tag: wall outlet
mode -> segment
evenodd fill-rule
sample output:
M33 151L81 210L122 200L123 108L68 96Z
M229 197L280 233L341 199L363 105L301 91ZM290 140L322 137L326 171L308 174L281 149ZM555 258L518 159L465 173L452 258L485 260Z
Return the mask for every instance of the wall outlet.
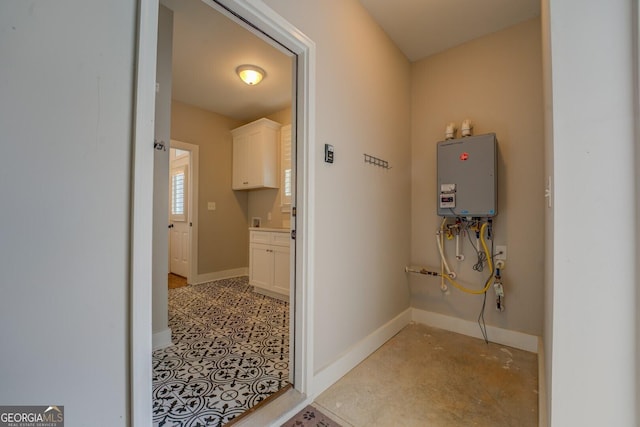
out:
M494 261L502 260L505 261L507 260L507 246L505 245L496 245L495 250Z

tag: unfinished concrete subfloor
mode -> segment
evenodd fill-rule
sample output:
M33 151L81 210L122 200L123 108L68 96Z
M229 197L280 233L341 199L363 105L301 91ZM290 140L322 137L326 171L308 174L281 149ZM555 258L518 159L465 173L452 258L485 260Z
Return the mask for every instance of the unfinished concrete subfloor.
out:
M314 405L344 426L492 426L538 426L538 403L537 358L536 354L493 343L487 344L482 340L418 324L410 324L364 361L317 398Z

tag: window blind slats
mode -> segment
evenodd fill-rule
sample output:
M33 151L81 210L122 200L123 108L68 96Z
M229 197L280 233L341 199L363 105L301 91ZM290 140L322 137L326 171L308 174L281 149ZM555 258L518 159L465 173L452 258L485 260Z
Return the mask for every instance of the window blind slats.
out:
M284 207L290 207L292 195L292 157L291 134L291 125L283 126L281 130L281 173L282 177L281 190L281 205Z

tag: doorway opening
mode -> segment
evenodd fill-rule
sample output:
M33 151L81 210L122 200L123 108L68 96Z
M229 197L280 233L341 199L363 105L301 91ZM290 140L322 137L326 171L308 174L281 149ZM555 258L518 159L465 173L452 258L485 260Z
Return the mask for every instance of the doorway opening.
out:
M198 196L199 168L199 146L174 139L171 139L169 154L169 180L168 187L169 193L168 202L169 218L168 239L168 275L169 289L181 287L194 282L197 278L198 233Z
M293 359L296 365L293 374L295 389L300 395L312 393L314 373L311 354L313 350L313 268L313 231L311 224L310 208L314 199L314 150L308 149L315 145L315 117L312 110L315 100L315 83L309 78L315 74L315 44L265 5L247 0L234 0L223 5L208 0L207 3L225 11L226 16L234 16L235 22L251 22L258 28L257 33L270 35L286 50L294 55L295 97L293 101L294 118L292 122L292 134L297 142L296 165L292 173L296 178L296 189L305 189L294 193L298 200L292 200L292 206L297 207L297 215L290 227L297 232L297 243L291 259L295 266L295 285L292 289L291 300L295 302L294 315L291 319L294 345ZM152 290L151 282L152 226L149 219L152 214L153 174L153 149L148 146L154 137L154 95L156 72L158 1L141 1L138 24L138 43L133 156L132 189L131 301L131 422L135 425L152 425L152 415L149 410L153 403L149 388L152 378L151 344Z
M295 112L294 106L295 57L264 36L259 37L233 22L255 40L250 47L240 42L234 55L244 55L246 51L271 65L272 74L263 85L268 88L269 79L277 83L283 74L273 54L286 57L286 106L277 103L255 108L260 102L251 102L253 92L240 92L219 105L211 101L211 94L226 90L226 86L242 84L238 81L226 82L212 91L207 80L192 76L185 80L185 73L193 71L198 75L207 75L197 70L203 65L224 69L228 58L211 46L220 45L219 40L243 40L236 32L231 35L210 34L230 24L220 22L221 13L199 0L181 1L163 0L161 6L173 11L173 58L170 73L158 62L158 75L171 75L172 94L169 109L171 113L171 143L168 172L169 246L169 273L188 278L188 289L170 290L168 296L168 319L174 346L156 350L153 355L153 421L162 424L170 421L189 422L201 421L198 417L213 417L223 424L230 421L293 384L295 289L295 241L289 238L295 228L295 220L291 215L296 198L295 159ZM265 120L274 125L273 153L267 155L263 146L258 151L263 158L273 157L277 184L239 188L235 183L236 168L236 130ZM281 298L264 291L268 283L252 270L265 267L265 263L253 262L260 250L273 257L273 273L274 289ZM261 218L259 234L274 232L283 235L272 242L278 251L253 245L256 232L252 228L255 217ZM231 256L235 248L246 253L244 274L238 257ZM195 46L194 38L211 38L199 51ZM201 160L194 162L189 145L199 148ZM232 223L224 223L222 218L230 219L229 211L237 212ZM234 171L217 176L211 171ZM192 171L200 162L201 175ZM238 228L238 211L244 223ZM280 95L268 95L269 103ZM287 265L287 271L277 267ZM225 182L233 176L234 182ZM198 221L198 203L201 210Z
M192 181L190 177L191 165L191 156L190 151L170 147L169 191L169 274L182 277L188 280L190 260L190 217L191 210L189 204L191 199L190 188Z

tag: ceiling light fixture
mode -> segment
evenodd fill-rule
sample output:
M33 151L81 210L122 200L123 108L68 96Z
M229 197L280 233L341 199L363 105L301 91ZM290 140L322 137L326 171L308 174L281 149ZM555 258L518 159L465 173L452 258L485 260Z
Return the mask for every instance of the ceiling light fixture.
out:
M236 72L243 82L249 85L256 85L261 82L261 81L267 73L263 69L254 65L241 65L236 68Z

